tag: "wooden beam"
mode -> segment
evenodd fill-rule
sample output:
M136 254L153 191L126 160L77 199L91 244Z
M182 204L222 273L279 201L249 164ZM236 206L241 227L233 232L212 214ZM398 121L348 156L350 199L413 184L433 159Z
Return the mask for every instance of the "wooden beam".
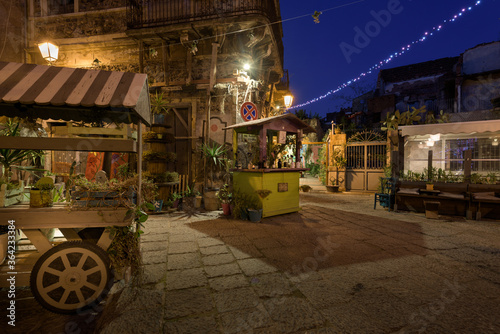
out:
M214 86L216 82L217 64L217 53L219 45L218 43L212 43L212 55L211 60L210 79L210 90L213 90Z
M133 140L99 138L50 138L28 137L2 137L0 143L0 148L5 149L43 150L64 151L80 151L103 152L122 152L133 153L137 152L137 143Z

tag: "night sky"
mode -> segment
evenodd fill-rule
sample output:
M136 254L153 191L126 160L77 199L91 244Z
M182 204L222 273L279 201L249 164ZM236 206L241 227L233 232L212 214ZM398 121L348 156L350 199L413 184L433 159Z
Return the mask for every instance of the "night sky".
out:
M367 71L375 64L386 59L392 54L401 51L402 47L423 37L425 32L432 33L432 28L442 25L441 30L427 37L425 41L412 45L410 50L392 60L382 68L391 68L446 57L458 56L466 50L479 44L500 40L500 0L483 0L476 6L477 0L366 0L355 3L349 0L336 1L330 0L311 1L297 0L282 0L280 5L283 24L285 56L284 68L289 70L290 88L295 98L294 106L301 104L319 97ZM310 113L325 116L327 112L337 112L341 101L334 96L352 94L352 90L348 87L315 103L300 107ZM374 87L379 70L375 70L357 83L361 86ZM315 23L311 15L316 11L324 11L319 17L320 23ZM442 22L451 19L465 8L467 10L453 22ZM336 9L327 9L345 5ZM367 38L360 37L363 33Z

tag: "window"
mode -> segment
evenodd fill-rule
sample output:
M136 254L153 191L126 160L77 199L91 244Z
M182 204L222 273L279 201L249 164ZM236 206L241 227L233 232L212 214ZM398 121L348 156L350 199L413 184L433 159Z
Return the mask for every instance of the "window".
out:
M74 11L74 0L49 0L49 11L50 15L56 15L60 14L73 13Z

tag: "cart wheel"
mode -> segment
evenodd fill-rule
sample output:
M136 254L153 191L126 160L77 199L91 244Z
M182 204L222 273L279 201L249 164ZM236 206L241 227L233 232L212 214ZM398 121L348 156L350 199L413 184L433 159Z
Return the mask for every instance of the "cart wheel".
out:
M110 261L106 252L97 245L82 241L66 242L52 248L41 256L36 263L31 273L30 280L31 289L36 300L45 308L53 312L64 314L76 313L77 311L89 308L100 303L109 291L113 282L113 277L110 267Z

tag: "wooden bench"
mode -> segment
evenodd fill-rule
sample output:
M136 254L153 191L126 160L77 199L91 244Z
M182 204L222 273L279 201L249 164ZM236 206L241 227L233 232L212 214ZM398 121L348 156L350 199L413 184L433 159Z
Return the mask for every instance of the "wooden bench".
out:
M500 184L470 184L468 189L470 194L470 207L472 214L475 214L475 219L480 220L483 218L500 219L500 196L496 195L500 193Z
M466 216L469 203L469 198L467 190L467 184L463 183L446 183L438 182L434 184L434 189L440 191L435 193L423 193L419 190L425 189L426 185L425 181L399 181L396 188L396 205L398 210L403 210L426 213L426 206L425 202L439 202L438 210L438 214L449 215Z

